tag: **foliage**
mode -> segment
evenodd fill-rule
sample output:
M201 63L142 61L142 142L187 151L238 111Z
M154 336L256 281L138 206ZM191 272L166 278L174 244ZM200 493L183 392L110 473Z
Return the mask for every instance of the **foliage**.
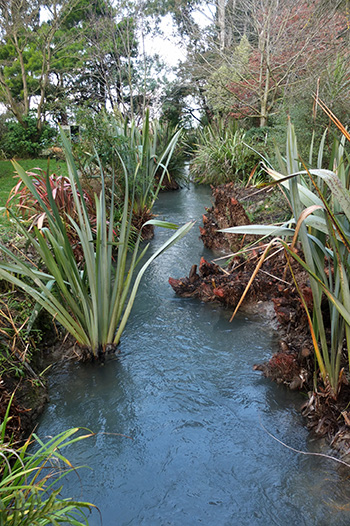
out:
M24 376L26 364L30 361L31 355L30 349L34 341L24 329L28 321L32 314L35 304L31 298L24 296L13 290L1 290L0 311L0 376L10 373L17 377ZM35 337L35 341L38 342L41 336L40 331L36 331Z
M134 6L127 1L119 0L115 6L108 0L62 0L27 2L9 2L0 0L0 99L22 126L26 127L23 117L29 116L30 108L35 107L36 128L40 130L48 113L61 124L67 124L70 110L87 101L97 112L109 105L127 110L133 105L133 91L135 87L134 63L137 55L137 26Z
M338 53L335 57L333 56L329 59L321 75L319 85L320 83L319 95L320 97L332 111L337 113L338 118L343 122L348 117L349 93L350 84L349 69L349 63L346 56L340 53Z
M23 261L4 246L0 246L0 250L9 262L0 262L0 277L8 281L29 294L69 332L95 356L104 352L109 345L117 346L131 310L141 278L152 261L184 235L192 226L192 222L183 226L143 264L136 277L132 288L132 279L137 265L147 250L148 245L139 253L141 238L141 231L137 236L131 256L128 259L128 249L133 234L132 225L132 212L135 193L135 183L129 199L128 177L136 181L137 166L134 174L129 172L123 163L125 170L125 194L117 247L117 261L115 265L112 258L114 227L114 202L113 191L109 215L107 210L104 189L99 197L95 196L95 208L96 222L92 227L68 140L61 134L66 151L69 176L78 220L67 217L80 242L83 254L81 266L75 257L65 224L54 201L48 178L46 175L46 187L51 209L47 207L27 173L14 161L14 166L24 183L29 189L44 211L49 225L40 231L36 227L33 234L19 223L19 227L45 265L46 271L42 271ZM147 223L172 228L177 228L173 224L154 220Z
M2 138L1 148L6 157L21 157L21 158L38 156L44 149L49 147L52 143L53 138L56 136L56 131L46 123L40 130L38 130L35 117L31 114L23 117L23 126L16 121L11 121L7 123L7 130Z
M7 208L15 203L15 213L19 214L21 220L28 221L30 230L34 225L41 229L47 224L46 213L42 206L43 202L46 208L52 213L50 199L51 194L60 216L65 223L68 234L72 236L71 239L72 244L76 243L77 239L74 239L74 231L71 227L70 219L77 220L77 212L75 207L74 194L69 177L55 174L50 175L42 170L38 169L32 172L26 171L27 175L31 180L31 185L35 186L40 199L35 198L30 190L21 179L11 191L7 203ZM89 194L83 189L82 197L85 202L91 224L93 224L94 220L93 201ZM50 187L50 192L47 191L47 183Z
M84 128L83 141L79 148L80 152L79 157L95 166L98 158L104 168L109 173L113 172L111 167L115 167L117 176L116 187L121 190L124 186L123 163L133 176L129 181L130 192L134 187L134 212L138 215L151 209L165 178L173 178L180 181L182 177L181 166L184 160L179 141L182 132L156 120L150 122L150 114L147 108L141 129L134 120L130 121L126 118L105 114L101 117L95 118L90 114L83 117ZM97 155L87 155L83 152L96 150ZM86 172L86 163L82 169Z
M17 242L14 240L15 230L14 222L10 221L8 216L5 212L1 212L1 207L5 207L11 190L15 183L15 172L12 163L9 161L0 161L0 237L4 243L11 242ZM61 161L59 162L53 159L49 160L45 159L36 159L31 161L23 160L21 162L22 167L26 170L33 170L33 165L44 171L52 169L54 171L63 175L67 173L67 169L65 163Z
M0 96L3 102L23 127L27 127L24 119L29 115L32 97L37 97L36 110L36 126L39 131L43 124L43 109L50 83L52 71L56 68L56 81L60 78L59 63L64 53L67 58L68 50L70 57L65 65L70 62L71 68L73 61L77 65L80 59L76 49L79 37L74 27L69 31L64 25L72 10L77 7L79 0L45 3L41 1L32 3L28 2L0 2L0 23L1 29L0 52ZM40 12L45 6L47 18L42 20ZM72 62L73 49L75 50L74 58ZM58 87L60 82L55 82Z
M288 259L294 258L309 274L313 300L313 314L309 314L309 309L297 282L295 282L307 315L317 360L323 382L329 387L334 398L338 395L342 381L341 363L344 344L347 351L348 371L350 367L350 294L349 290L350 260L349 230L350 220L349 171L348 159L344 150L344 139L335 143L331 163L334 171L322 169L322 160L324 141L321 141L318 154L318 169L308 169L300 165L296 137L293 126L289 123L288 128L286 161L279 155L281 174L270 168L266 171L278 184L282 185L293 212L293 217L282 225L235 227L225 230L226 232L263 234L265 236L283 236L283 238L273 239L268 245L257 268L259 269L272 245L280 242L285 249ZM294 249L297 239L301 243L303 258L298 255ZM345 129L338 123L345 136L350 139ZM292 244L286 241L287 236L293 236ZM325 311L324 298L328 299L328 307ZM328 329L330 334L330 345L327 339ZM327 113L333 119L332 113Z
M88 524L84 511L93 508L92 504L61 498L59 494L63 486L58 487L63 477L74 469L68 460L62 455L61 450L65 447L92 435L78 435L79 429L74 428L59 434L44 443L34 434L20 448L10 439L6 440L6 428L10 419L9 415L10 405L0 426L0 468L1 472L0 493L0 523L9 526L19 526L71 524L76 526Z
M65 73L65 80L77 106L81 107L84 105L98 113L109 106L116 111L120 110L126 114L133 115L139 102L138 97L137 67L136 63L138 54L137 25L137 6L122 0L112 3L108 0L101 0L91 3L84 0L79 0L82 10L79 17L74 21L74 25L80 24L83 28L83 50L82 54L84 58L78 69L74 68ZM60 98L65 98L65 94L60 92ZM52 103L54 108L57 97ZM66 101L68 108L70 101Z
M147 108L143 124L142 129L138 128L135 121L131 121L130 126L124 126L124 133L129 139L129 147L121 152L121 158L125 166L132 168L135 175L133 183L135 187L135 192L133 208L136 215L142 214L143 210L151 210L159 192L165 177L169 177L169 164L173 155L181 133L181 130L174 131L172 136L168 137L166 131L166 125L162 125L157 121L150 122L149 110Z
M321 79L320 94L325 94L321 87L327 83L327 78L336 80L343 96L347 97L346 83L349 48L348 44L349 30L346 12L338 8L339 2L325 4L323 0L295 2L291 0L239 0L232 2L217 0L212 17L206 13L210 21L205 29L195 25L193 11L190 15L192 22L188 24L187 61L180 66L180 74L186 78L185 86L190 86L197 103L210 121L216 114L248 120L250 125L267 126L280 110L282 101L289 96L296 102L305 90L317 90L317 79ZM334 70L334 59L338 55L343 63L345 76L339 75L340 69Z
M248 65L251 52L251 47L246 35L244 35L233 51L230 57L230 63L223 62L212 74L209 78L205 88L206 99L209 105L213 110L215 114L223 116L230 114L232 111L232 106L238 104L238 101L233 100L231 86L232 82L239 82ZM236 118L242 117L235 107Z
M177 126L181 126L185 128L191 128L191 118L192 120L191 109L188 103L186 103L186 99L191 95L191 88L185 85L181 84L178 79L175 81L169 82L165 87L162 97L161 115L160 122L162 123L166 123L173 128Z
M233 181L246 181L254 168L259 162L259 156L245 144L245 131L238 129L235 120L230 123L225 123L224 119L219 119L212 125L208 125L203 131L199 133L199 142L193 153L193 158L190 169L192 176L196 182L204 183L208 183L216 185Z
M261 126L267 124L267 119L285 89L300 82L299 77L313 75L318 68L318 64L324 64L327 59L330 47L337 45L339 49L343 46L343 32L347 27L346 19L339 14L324 13L321 26L319 19L320 14L313 4L304 1L293 5L289 2L271 2L268 8L264 3L251 0L250 4L252 10L252 23L257 39L257 45L252 48L245 70L238 77L227 84L232 96L234 116L238 117L253 116L259 117ZM321 29L326 22L328 31Z
M187 148L187 133L185 137L183 130L178 136L173 152L166 161L167 165L167 172L165 175L165 181L163 177L163 182L166 187L166 181L174 181L180 185L187 182L187 179L184 173L184 168L187 157L185 149ZM157 138L156 151L158 156L160 152L164 152L173 139L177 135L179 128L166 121L156 121L157 131ZM156 179L161 175L160 166L156 172Z

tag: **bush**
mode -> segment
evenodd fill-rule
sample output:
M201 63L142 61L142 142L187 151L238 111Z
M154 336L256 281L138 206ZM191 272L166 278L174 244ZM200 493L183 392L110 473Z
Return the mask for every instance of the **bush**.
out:
M24 118L25 127L16 121L11 121L7 123L7 130L4 134L2 140L1 148L6 157L21 157L21 158L36 157L40 154L42 150L46 148L52 143L52 139L56 136L56 131L46 123L42 126L44 127L39 131L36 124L37 122L34 116L29 115Z
M246 136L243 130L237 129L237 125L227 125L223 120L219 120L212 125L206 127L199 137L199 142L194 152L194 156L191 166L191 174L196 182L217 185L234 181L246 181L254 168L260 161L260 156L247 146L246 141Z

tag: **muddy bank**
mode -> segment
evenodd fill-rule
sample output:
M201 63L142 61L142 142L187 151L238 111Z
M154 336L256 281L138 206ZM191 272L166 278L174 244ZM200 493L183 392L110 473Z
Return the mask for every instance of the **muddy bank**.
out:
M346 452L350 451L350 412L348 408L350 397L350 388L344 373L339 393L335 400L329 389L324 387L315 364L313 346L306 314L283 251L277 245L266 259L251 285L241 309L253 309L264 316L268 315L278 331L280 340L280 350L266 363L256 364L254 368L262 372L264 376L291 389L306 392L306 401L301 409L309 428L319 437L327 437L331 446ZM236 255L225 268L202 259L198 265L194 264L190 270L188 276L180 279L169 278L169 282L175 292L182 297L194 297L206 302L220 302L234 311L252 275L263 252L263 247L257 244L248 256ZM227 185L213 190L214 204L203 217L203 227L200 227L200 235L206 247L223 252L238 251L247 240L232 234L226 235L216 231L220 228L242 224L248 217L245 209L239 201L233 185ZM312 295L307 273L293 261L293 272L311 313L312 310ZM327 318L327 302L324 303L324 313ZM319 379L315 388L315 378ZM347 358L344 352L344 365Z
M200 235L204 245L209 249L222 252L237 251L241 248L244 237L220 232L217 230L227 228L233 226L237 226L251 224L243 205L237 199L237 195L233 183L226 185L222 185L217 188L212 188L212 192L214 204L211 208L207 208L205 214L203 214L203 227L200 227Z
M257 189L253 187L239 187L231 183L218 186L217 188L212 187L212 195L213 207L207 208L203 218L203 226L199 228L201 238L205 247L215 252L224 253L237 252L244 246L249 243L257 240L257 236L247 235L236 235L219 232L219 230L231 227L251 224L251 217L254 223L264 223L268 224L272 222L284 219L285 211L280 208L280 197L276 189Z
M6 429L6 435L7 439L13 438L15 443L25 440L35 428L37 421L43 411L48 400L48 390L45 380L38 375L32 368L32 372L27 372L23 376L19 377L14 373L10 371L1 376L0 385L0 419L3 420L12 396L13 396L9 413L10 419Z

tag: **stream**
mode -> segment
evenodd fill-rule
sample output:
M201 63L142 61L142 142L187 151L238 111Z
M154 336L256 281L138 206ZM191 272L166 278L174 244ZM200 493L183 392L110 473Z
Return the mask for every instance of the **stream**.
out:
M230 311L219 306L176 296L168 283L169 276L177 278L187 275L192 265L199 262L201 256L212 258L199 240L198 223L186 237L155 261L145 275L120 345L120 355L107 361L105 365L70 363L55 365L50 375L50 401L40 421L37 434L43 439L75 426L87 427L98 434L65 449L64 453L75 466L87 466L66 477L63 495L94 503L100 509L89 516L89 525L120 526L192 526L198 524L205 526L285 525L326 526L350 524L350 469L324 458L297 454L273 439L270 434L293 448L307 452L329 452L323 442L311 438L298 411L304 397L270 382L252 369L254 363L264 361L276 350L278 336L262 319L241 314L230 324ZM160 217L181 224L190 219L196 219L200 225L205 206L210 206L210 192L207 188L191 186L187 189L161 195L154 210ZM158 228L150 250L154 250L172 233Z

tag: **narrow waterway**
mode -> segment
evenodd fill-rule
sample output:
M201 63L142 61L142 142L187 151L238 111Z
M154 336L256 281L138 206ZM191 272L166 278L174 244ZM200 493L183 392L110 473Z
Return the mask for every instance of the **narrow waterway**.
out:
M230 312L218 306L176 297L168 283L168 276L177 278L188 274L190 267L205 254L196 225L185 239L155 261L144 280L121 343L121 355L103 366L70 363L53 369L50 379L50 402L41 420L37 433L42 438L75 426L86 427L99 434L70 447L66 453L73 464L89 466L68 477L63 495L94 502L101 511L90 516L90 525L118 526L192 526L199 523L205 526L285 525L326 526L350 525L350 470L324 459L296 454L271 438L265 429L290 446L305 451L322 451L322 443L310 440L298 411L303 398L269 382L252 369L253 364L270 356L276 345L276 335L260 320L239 315L233 323L229 323ZM209 189L190 187L179 192L162 195L155 209L158 215L181 224L192 218L200 220L205 207L210 205ZM152 246L154 250L169 235L169 231L157 230Z

